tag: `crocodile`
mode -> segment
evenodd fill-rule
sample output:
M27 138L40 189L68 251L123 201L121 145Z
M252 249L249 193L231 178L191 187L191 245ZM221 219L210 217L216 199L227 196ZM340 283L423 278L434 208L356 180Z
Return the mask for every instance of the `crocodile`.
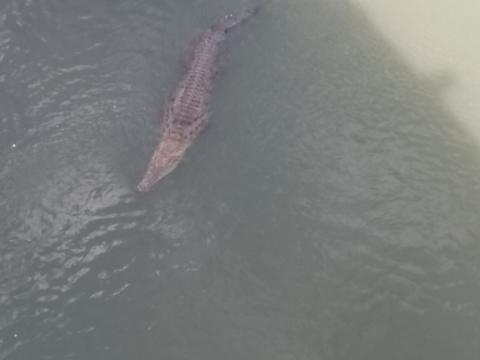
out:
M220 50L228 32L258 11L259 6L248 8L236 15L227 14L205 31L194 44L190 50L189 59L186 63L186 71L175 90L165 105L160 131L160 140L149 162L143 178L137 186L137 190L141 192L149 191L154 184L169 174L176 168L195 139L206 127L209 119L208 103L212 93L214 80L218 67L218 58Z

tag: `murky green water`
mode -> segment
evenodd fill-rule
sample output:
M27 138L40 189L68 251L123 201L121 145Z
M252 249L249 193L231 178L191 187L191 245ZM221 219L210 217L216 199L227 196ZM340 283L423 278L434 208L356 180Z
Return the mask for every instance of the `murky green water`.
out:
M134 190L156 143L163 103L181 74L180 58L193 35L225 13L242 7L235 0L211 1L3 0L0 13L0 359L362 359L375 360L392 359L477 360L480 355L480 161L478 145L445 107L440 87L413 72L356 5L338 1L273 1L228 39L212 103L212 126L200 137L181 166L150 193L138 194Z

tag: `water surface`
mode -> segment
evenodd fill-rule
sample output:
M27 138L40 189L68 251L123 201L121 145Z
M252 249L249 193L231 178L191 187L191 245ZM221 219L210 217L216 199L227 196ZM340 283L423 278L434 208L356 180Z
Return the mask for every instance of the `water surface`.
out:
M480 352L479 144L449 111L438 83L417 74L354 2L326 1L272 2L228 39L212 103L212 126L199 138L180 167L146 195L134 192L157 140L163 103L181 74L180 58L193 36L226 12L242 8L233 0L212 1L4 0L0 8L0 359L8 359L393 359L477 360Z

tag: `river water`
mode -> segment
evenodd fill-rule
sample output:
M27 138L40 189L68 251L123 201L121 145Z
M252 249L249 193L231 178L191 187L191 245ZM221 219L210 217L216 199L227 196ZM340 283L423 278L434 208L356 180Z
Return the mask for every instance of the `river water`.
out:
M148 194L134 192L157 140L163 104L182 72L180 60L192 37L225 13L241 9L242 3L232 0L162 1L146 0L2 0L0 12L0 359L259 359L478 360L480 356L480 154L478 141L446 106L440 82L418 75L355 2L326 0L272 1L227 39L212 102L211 126L194 144L183 163Z

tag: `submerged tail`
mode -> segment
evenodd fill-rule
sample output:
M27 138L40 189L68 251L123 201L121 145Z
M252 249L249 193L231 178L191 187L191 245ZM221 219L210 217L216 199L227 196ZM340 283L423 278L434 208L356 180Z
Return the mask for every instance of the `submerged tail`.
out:
M221 18L219 22L218 22L214 26L216 30L227 32L237 26L246 21L249 17L258 12L261 6L261 3L254 6L249 7L245 9L239 14L228 14Z

